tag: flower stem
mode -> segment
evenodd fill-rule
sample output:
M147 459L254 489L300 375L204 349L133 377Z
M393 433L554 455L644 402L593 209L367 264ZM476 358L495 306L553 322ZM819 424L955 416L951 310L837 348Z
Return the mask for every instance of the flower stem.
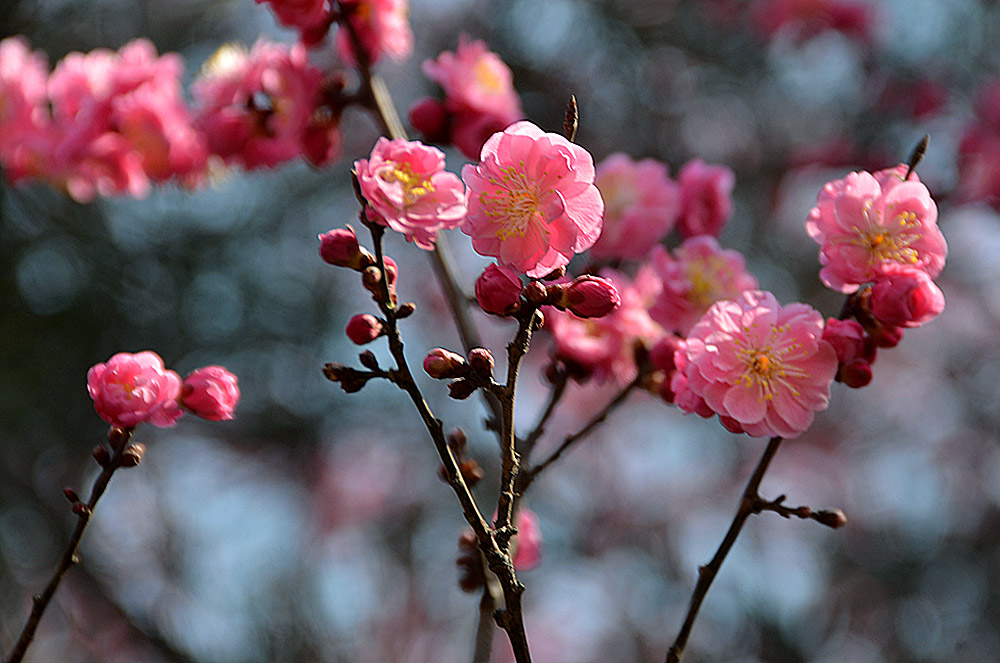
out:
M98 501L104 493L114 472L121 467L134 428L122 429L121 443L114 449L110 459L104 464L101 474L95 479L88 502L74 509L78 517L78 522L58 566L43 591L32 598L32 609L16 643L4 663L20 663L32 642L41 619L66 573L80 561L77 552L84 533Z
M735 516L719 547L710 562L698 568L698 579L694 588L685 620L673 644L668 651L665 663L679 663L701 605L721 566L734 544L749 516L757 511L761 500L758 491L765 472L777 451L783 438L777 436L771 438L744 490Z

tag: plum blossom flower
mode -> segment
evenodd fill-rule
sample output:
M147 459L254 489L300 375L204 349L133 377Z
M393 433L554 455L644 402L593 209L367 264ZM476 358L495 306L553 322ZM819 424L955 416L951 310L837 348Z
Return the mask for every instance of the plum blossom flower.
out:
M545 133L531 122L517 122L500 133L494 134L483 146L480 164L464 166L462 176L468 188L466 197L468 214L460 229L472 237L473 248L482 255L496 257L500 265L533 277L540 277L568 264L573 255L591 247L600 235L604 206L600 194L593 182L595 174L592 157L587 151L555 133Z
M706 234L717 237L721 232L732 211L731 195L735 184L735 174L727 167L719 165L709 165L698 158L684 165L677 176L681 189L681 210L677 225L678 232L685 238Z
M154 352L145 351L134 354L122 352L114 355L107 362L94 365L88 372L88 393L94 401L95 410L102 419L111 425L124 428L133 427L146 421L160 427L172 427L183 413L178 403L181 392L181 379L177 373L166 369L162 359Z
M410 28L408 0L342 0L338 3L358 36L370 63L376 62L384 52L397 61L404 60L411 53L413 46L413 35ZM354 46L344 27L336 35L336 48L341 57L350 64L355 64Z
M320 165L336 157L340 141L338 113L326 105L323 72L309 63L305 47L300 43L290 47L260 40L250 52L231 44L222 46L203 67L200 77L192 84L192 94L200 108L194 123L207 137L210 150L228 164L240 164L249 169L272 167L301 155Z
M620 385L626 384L636 376L635 347L638 342L650 346L663 334L662 328L650 318L646 308L659 290L659 281L649 268L641 268L632 283L624 274L610 270L603 270L600 275L615 286L620 296L620 306L611 313L597 318L581 318L568 311L563 311L553 308L545 309L546 327L552 332L555 358L569 365L575 375L591 375L601 383L611 377Z
M331 15L328 0L256 0L257 4L269 3L272 11L280 24L298 29L308 35L322 27L328 27L331 19ZM325 30L321 31L325 34Z
M663 283L662 291L650 307L650 316L666 329L685 335L714 302L725 299L734 299L743 291L757 289L757 279L745 269L745 261L741 253L735 250L723 250L712 236L703 235L685 240L671 255L661 246L656 246L650 256L650 262Z
M371 219L403 234L420 248L433 250L439 229L455 228L465 217L464 187L458 176L445 170L445 154L439 150L415 141L380 137L369 158L356 161L354 165L362 193L375 214Z
M213 421L231 420L240 397L237 377L223 366L213 365L196 369L185 378L181 390L181 402L185 408L201 418Z
M512 562L517 570L522 571L530 570L540 565L542 550L542 535L538 517L529 509L522 506L519 510L516 517L516 525L518 532L511 541L514 552Z
M513 86L511 69L482 41L469 39L466 35L461 35L455 52L444 51L435 59L425 60L422 67L426 76L440 85L446 95L443 103L430 98L419 101L410 111L411 123L431 139L454 143L469 159L478 156L483 144L489 136L523 117L520 100Z
M781 307L771 293L764 291L749 291L741 294L737 300L716 302L690 332L676 364L686 379L686 389L704 401L733 430L741 430L754 437L767 436L795 437L807 429L812 422L815 412L827 408L830 387L839 366L834 346L822 339L823 319L819 312L804 304L797 303Z
M596 259L640 259L673 228L680 212L681 198L680 186L669 177L667 166L650 158L636 162L624 153L614 153L597 165L595 183L605 203L604 227L601 236L590 251Z
M13 182L33 177L40 177L46 173L52 148L52 137L51 118L46 107L48 100L46 90L48 70L44 55L38 52L32 54L27 40L22 37L11 37L0 41L0 162L3 166L5 176Z
M826 286L844 293L853 293L863 284L873 281L881 267L893 263L925 271L931 279L942 271L947 253L947 244L937 225L937 208L927 189L914 174L904 181L907 165L901 165L872 174L864 171L850 173L844 178L827 183L818 195L817 205L810 212L806 226L807 233L821 246L820 261L823 266L819 276Z

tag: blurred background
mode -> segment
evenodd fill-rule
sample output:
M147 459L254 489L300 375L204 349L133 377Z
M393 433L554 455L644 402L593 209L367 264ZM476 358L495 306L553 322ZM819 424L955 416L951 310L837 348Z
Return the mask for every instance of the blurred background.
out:
M149 447L142 466L116 474L83 542L82 561L61 586L26 661L70 663L446 662L471 660L478 597L459 592L454 561L464 521L451 490L436 478L435 452L404 394L381 383L349 396L321 375L324 361L355 364L357 351L342 332L352 314L374 310L353 275L318 260L316 234L357 218L347 170L375 143L378 125L358 109L344 115L341 161L318 171L296 161L269 172L235 173L196 192L160 186L147 199L107 198L83 206L42 184L0 188L0 651L10 651L36 593L54 569L75 520L61 492L68 485L85 495L97 471L89 453L107 431L86 394L86 369L120 351L155 350L181 374L204 364L223 363L239 376L243 395L235 421L217 425L186 418L171 430L142 427L136 437ZM949 302L944 315L879 356L872 385L860 391L835 385L832 406L803 437L784 444L763 484L763 495L846 512L850 523L839 531L766 513L750 520L703 607L684 660L787 663L979 662L1000 660L1000 332L1000 224L990 171L1000 154L980 148L996 130L988 90L1000 72L1000 6L985 0L806 1L670 0L412 0L413 57L378 67L401 110L435 89L419 70L424 59L455 48L460 33L483 39L510 65L528 119L557 132L570 93L580 101L580 141L598 160L617 150L679 166L695 157L734 168L736 209L720 241L745 252L761 286L835 316L840 300L818 282L817 248L802 227L822 183L858 168L880 169L902 161L925 132L932 143L919 172L938 202L951 259L939 282ZM540 519L545 544L541 566L524 574L527 633L538 663L662 662L686 610L698 565L712 557L765 441L727 434L716 422L688 416L641 392L533 487L529 502ZM0 7L0 37L23 34L54 63L69 51L118 47L141 35L185 58L188 80L222 42L296 38L252 0L20 0ZM414 364L431 346L459 347L425 254L394 237L387 250L401 263L400 296L419 305L403 331ZM495 498L497 458L479 403L448 401L444 384L421 382L445 427L463 426L488 478L476 489L484 504ZM543 453L611 397L613 388L572 389L540 444ZM546 341L534 347L519 390L521 424L531 425L546 398ZM446 236L467 287L485 264L459 232ZM482 315L477 320L496 354L515 328ZM451 149L448 166L456 173L465 159ZM493 659L509 660L502 633Z

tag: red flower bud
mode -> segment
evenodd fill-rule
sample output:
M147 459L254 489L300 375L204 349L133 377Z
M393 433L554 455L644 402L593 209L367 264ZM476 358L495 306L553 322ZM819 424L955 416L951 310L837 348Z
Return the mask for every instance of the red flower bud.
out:
M458 354L442 348L434 348L428 352L423 362L423 367L426 373L431 377L437 379L447 379L460 377L466 373L466 362L465 358Z
M359 314L352 317L348 323L346 329L346 333L349 339L356 344L361 345L366 344L376 339L382 334L384 330L382 322L372 314Z
M410 124L430 142L437 143L449 143L449 114L442 102L434 98L426 97L416 102L410 109L408 113Z
M601 317L614 311L621 303L620 293L610 280L592 275L585 275L575 279L564 293L561 304L579 317L586 318Z
M484 271L477 280L475 286L475 292L477 300L481 307L486 313L503 316L508 315L516 311L520 304L523 286L520 280L514 272L492 263Z
M866 346L864 331L860 323L855 320L841 320L828 318L821 337L832 345L841 364L846 364L865 354Z
M374 259L368 251L359 246L354 229L348 226L344 228L334 229L319 235L320 245L320 254L323 260L331 265L350 268L356 270L362 269L374 263Z
M181 404L188 410L198 416L212 421L231 420L240 396L237 377L222 366L207 366L195 370L186 377L181 388Z
M470 366L477 375L484 378L489 378L492 376L495 363L492 355L488 349L479 347L471 349L468 357Z
M944 295L926 272L894 263L882 268L872 287L870 304L872 315L883 324L904 327L918 327L931 320L943 310L945 305Z

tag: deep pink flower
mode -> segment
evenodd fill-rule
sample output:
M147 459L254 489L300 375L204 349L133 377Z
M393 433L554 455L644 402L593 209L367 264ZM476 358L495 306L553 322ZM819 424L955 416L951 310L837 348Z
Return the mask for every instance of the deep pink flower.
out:
M723 250L712 236L702 236L686 239L671 255L661 246L656 246L650 256L650 262L663 283L662 291L650 308L650 315L665 329L685 335L714 302L725 299L734 299L743 291L757 289L757 279L746 271L745 260L740 252L728 249Z
M346 328L346 334L351 341L358 345L363 345L371 342L380 336L383 331L383 324L378 318L370 314L358 314L351 318Z
M517 570L522 571L530 570L538 566L541 560L542 546L542 537L538 518L532 511L522 506L519 510L516 517L516 525L518 532L512 540L512 547L514 551L512 562Z
M709 165L697 158L684 165L677 176L681 189L681 209L676 230L685 238L708 234L717 237L721 232L732 211L731 193L735 185L735 174L727 167L719 165Z
M601 236L590 251L594 257L602 259L638 259L644 257L650 249L672 230L680 212L681 199L680 186L669 177L667 166L650 158L637 162L622 153L614 153L597 165L595 183L605 203L604 226Z
M408 14L408 0L341 0L339 4L343 12L348 18L357 34L370 62L375 63L384 52L393 60L401 61L410 55L413 47L413 36L410 28ZM355 64L354 47L343 26L338 32L336 38L336 48L341 57L350 64Z
M308 32L328 24L331 17L328 0L256 0L258 4L265 3L269 4L279 23L286 26L297 28L304 32Z
M770 38L783 29L791 30L800 39L807 39L827 30L833 30L862 41L868 41L874 28L874 18L870 6L856 0L761 0L752 5L752 15L756 28L766 37Z
M945 304L944 295L926 272L895 263L890 263L879 268L872 289L870 304L872 315L884 325L904 327L918 327L930 321L943 311Z
M318 163L334 158L339 143L338 126L336 120L322 119L319 110L324 103L322 86L323 72L309 63L305 47L301 43L290 47L258 40L250 53L233 45L225 45L202 67L202 74L192 85L192 94L199 107L195 125L207 136L210 151L230 164L240 164L249 169L273 166L305 154ZM322 137L322 150L312 144Z
M380 137L369 158L356 161L354 165L362 193L376 215L371 219L405 235L407 240L426 250L433 250L439 229L455 228L465 217L464 187L458 176L445 170L445 157L443 152L418 142Z
M932 279L942 271L947 253L946 241L937 226L937 208L927 189L913 173L908 180L902 181L908 166L900 165L871 174L863 171L850 173L847 177L827 183L818 195L817 205L811 210L806 226L808 234L821 245L820 260L823 267L819 275L824 285L844 293L854 293L862 284L873 281L881 267L894 263L925 271Z
M796 303L782 308L769 291L749 291L741 294L737 301L718 301L691 330L686 340L683 358L688 362L684 369L688 389L722 417L731 417L750 436L771 436L794 437L806 430L812 422L815 412L827 408L830 386L838 367L836 352L828 342L822 339L823 317L808 305Z
M455 52L444 51L435 59L424 60L422 68L426 76L440 85L444 91L446 108L453 112L474 111L482 114L496 116L505 120L505 126L522 118L521 103L514 89L512 72L496 53L491 52L485 42L478 40L471 40L465 35L461 35Z
M556 358L577 369L576 373L591 374L600 382L612 377L623 386L636 376L635 345L640 342L650 347L664 332L649 316L647 308L658 292L659 280L646 267L637 273L635 281L630 283L626 276L612 270L603 270L601 275L615 285L620 295L621 304L613 313L597 318L581 318L570 312L551 308L545 310L546 326L553 335Z
M484 271L477 280L475 284L475 294L480 307L487 313L501 316L508 315L516 311L520 304L523 286L521 281L516 274L504 268L491 263Z
M675 369L671 376L670 387L671 401L686 413L693 413L703 418L710 418L717 413L707 404L703 397L691 389L687 376L687 371L690 364L687 353L687 340L681 339L677 344L673 361Z
M479 165L465 165L461 174L467 186L468 214L460 229L472 237L473 248L482 255L497 257L499 264L532 277L540 277L568 263L573 255L591 247L601 232L604 205L594 182L595 173L591 154L559 135L545 132L529 122L519 122L490 138L483 147Z
M88 372L88 391L94 402L95 409L100 417L111 425L126 428L145 422L161 427L172 427L183 413L178 403L181 392L181 378L176 372L165 369L162 359L154 352L144 351L135 354L123 353L114 354L107 362L94 365Z
M13 182L24 179L43 176L47 173L54 140L50 116L47 109L46 83L48 72L45 56L39 52L32 53L27 40L22 37L11 37L0 41L0 160L6 177Z
M240 397L237 377L222 366L213 365L196 369L184 379L181 392L181 401L184 407L199 417L213 421L231 420Z

